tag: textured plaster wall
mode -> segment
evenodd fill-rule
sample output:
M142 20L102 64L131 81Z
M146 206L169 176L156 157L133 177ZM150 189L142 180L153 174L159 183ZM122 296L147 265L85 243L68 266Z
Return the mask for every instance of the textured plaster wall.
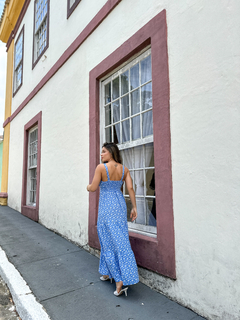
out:
M240 139L239 87L240 59L239 23L240 1L210 1L204 0L182 1L133 0L121 2L108 17L58 72L11 123L9 178L9 206L20 210L22 174L23 142L23 126L42 109L42 149L40 195L40 222L82 245L87 244L88 210L88 195L85 189L89 181L88 119L89 79L89 71L124 42L142 26L163 9L167 10L169 64L173 191L177 280L173 281L148 271L140 269L142 280L167 295L210 319L233 320L239 319L240 309L240 275L238 271L240 263L240 218L239 214L240 202ZM13 100L13 110L15 110L55 61L103 4L106 1L93 1L97 6L91 6L92 10L87 10L90 5L83 0L70 18L66 20L65 2L61 1L64 13L60 12L61 4L54 13L53 6L56 1L51 0L50 45L46 53L47 59L39 62L32 72L28 62L24 62L24 84ZM32 43L32 27L25 30L25 54L27 60L27 45ZM32 26L32 1L23 23ZM60 31L63 37L54 38Z

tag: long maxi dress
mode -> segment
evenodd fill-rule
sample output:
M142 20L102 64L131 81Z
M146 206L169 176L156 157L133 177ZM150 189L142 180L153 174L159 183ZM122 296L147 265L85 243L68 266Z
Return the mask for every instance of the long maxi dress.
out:
M137 265L133 251L132 251L129 239L127 219L127 209L124 197L121 191L121 187L123 183L124 171L124 166L121 180L115 181L110 180L108 169L106 164L104 164L107 173L108 181L100 181L100 192L97 227L98 235L101 247L101 251L99 268L99 272L104 275L108 275L110 278L114 278L115 282L123 281L123 285L129 285L136 284L139 280Z

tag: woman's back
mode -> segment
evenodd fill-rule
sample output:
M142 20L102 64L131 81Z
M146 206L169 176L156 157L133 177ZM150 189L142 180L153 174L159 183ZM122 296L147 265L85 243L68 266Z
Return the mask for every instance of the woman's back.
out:
M109 180L112 181L120 181L124 178L123 176L123 172L124 170L123 165L119 164L120 163L116 164L108 163L103 165L105 166L105 170L102 171L102 181L104 182L108 181L108 177L107 172L108 169L109 176ZM107 166L107 170L106 168Z

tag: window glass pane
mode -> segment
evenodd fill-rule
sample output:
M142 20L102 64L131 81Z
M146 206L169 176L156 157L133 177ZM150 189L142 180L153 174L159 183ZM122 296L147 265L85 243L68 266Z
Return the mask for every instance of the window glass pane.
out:
M111 105L109 105L105 107L105 126L110 125L111 123Z
M37 164L37 154L35 154L37 153L33 154L33 164L31 165L36 166Z
M36 196L37 180L37 169L35 168L36 169L31 169L30 172L30 202L31 204L35 204L36 202Z
M146 223L145 206L145 199L143 198L136 198L137 210L138 216L136 220L136 223L145 225Z
M47 41L47 35L46 31L47 27L47 18L44 19L46 20L44 20L39 28L39 29L36 34L36 38L37 52L37 57L42 53L44 48L46 47Z
M139 195L144 195L144 171L142 170L136 170L134 173L135 181L134 179L135 183L135 192L136 196Z
M146 199L147 216L147 224L152 226L156 226L156 205L155 198L151 199Z
M122 123L122 141L123 143L129 141L130 139L130 121L128 120L124 121Z
M32 169L31 172L31 189L32 191L36 191L36 181L37 175L36 177L37 171L36 169Z
M120 121L120 111L119 100L116 101L112 103L113 109L113 121L114 123Z
M141 138L140 125L140 115L135 117L134 117L131 119L132 123L132 140L137 140L135 139Z
M128 148L130 149L126 149L121 152L123 152L123 156L124 162L123 164L129 169L132 169L133 167L133 161L132 152L132 148Z
M139 89L136 90L131 93L131 114L133 115L140 112L140 98Z
M128 117L129 117L129 95L125 96L121 99L121 115L122 119L124 119Z
M16 89L19 87L22 81L22 65L21 63L16 71Z
M151 62L151 55L148 56L148 57L141 61L141 84L142 84L152 79Z
M120 144L120 125L119 123L113 126L114 136L114 143L118 144L119 142Z
M37 30L41 24L45 17L47 12L47 2L49 1L43 0L38 0L36 3L35 9L35 13L36 27L35 31L37 31Z
M127 221L131 221L130 217L132 206L130 198L126 197L128 198L125 198L127 207Z
M15 51L15 67L17 67L22 58L22 48L23 38L23 34L21 34L21 35L17 43L16 42Z
M112 142L112 136L111 127L109 127L105 129L105 142Z
M142 106L142 110L146 110L150 108L152 108L152 83L148 83L148 84L142 87L141 90Z
M142 117L143 125L143 137L145 137L153 134L153 129L152 114L152 110L144 113L143 113Z
M29 137L29 167L37 166L37 156L38 148L37 150L38 134L38 129L34 130L35 131L30 132Z
M153 143L150 143L145 145L145 167L154 167L154 150Z
M105 85L105 104L109 103L110 101L111 103L111 82L109 82L109 83Z
M139 87L140 83L139 85L139 64L137 64L131 68L130 71L130 76L131 90L136 88Z
M117 79L114 79L112 83L113 87L113 100L117 99L119 96L119 77L115 78Z
M134 164L134 168L143 168L143 164L145 163L143 163L144 155L143 150L143 146L139 146L134 148L133 149Z
M146 195L150 196L154 196L155 194L155 180L154 169L147 169L149 170L145 170L146 178L145 176L146 180Z
M129 70L128 70L122 74L121 75L121 93L122 95L128 92L129 90Z

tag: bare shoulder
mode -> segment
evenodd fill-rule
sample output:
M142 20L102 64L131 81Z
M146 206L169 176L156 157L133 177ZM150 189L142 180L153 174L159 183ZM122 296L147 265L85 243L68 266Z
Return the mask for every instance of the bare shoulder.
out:
M104 164L100 164L96 167L96 171L100 171L99 172L103 171L104 168Z
M124 181L127 176L129 172L129 170L126 166L122 166L124 167Z
M122 166L124 167L124 172L127 173L129 172L129 170L126 166Z

